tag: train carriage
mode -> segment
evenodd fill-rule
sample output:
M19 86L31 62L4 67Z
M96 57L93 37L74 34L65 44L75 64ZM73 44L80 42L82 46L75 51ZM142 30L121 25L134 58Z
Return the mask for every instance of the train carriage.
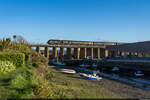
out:
M46 43L51 44L58 44L56 45L60 44L69 45L67 44L72 45L93 45L93 42L87 41L79 41L65 40L50 40Z
M84 45L91 46L89 45L94 46L98 46L111 45L118 45L118 43L112 42L100 42L86 41L81 41L67 40L56 40L52 39L47 42L49 44L62 45Z

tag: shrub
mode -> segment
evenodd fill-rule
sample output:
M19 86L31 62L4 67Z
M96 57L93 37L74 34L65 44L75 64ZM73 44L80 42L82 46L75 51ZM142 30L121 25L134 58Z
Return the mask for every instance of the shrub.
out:
M29 83L28 82L30 81L26 80L21 74L19 75L14 79L11 81L11 87L19 89L23 89L28 86Z
M12 71L16 69L17 68L13 65L14 64L8 61L0 61L0 73L4 74Z
M18 44L13 44L13 48L12 49L16 51L22 52L22 53L26 54L30 53L30 50L26 45L17 43Z
M46 76L45 76L48 81L50 78L50 80L54 80L54 78L55 74L52 72L46 73Z
M40 54L39 54L35 51L31 51L30 54L30 58L32 62L33 66L38 67L42 64L44 64L46 67L48 63L48 59L47 59L43 56Z
M25 55L22 53L6 53L2 52L4 53L0 53L0 60L3 61L9 61L13 63L13 65L15 65L17 67L24 67L25 63Z
M11 42L10 38L5 39L4 37L3 40L0 40L0 51L4 51L2 50L7 49L10 47L10 42Z
M43 80L38 80L37 84L35 88L33 88L34 95L37 95L41 98L51 98L54 94L51 88L47 83L47 81L42 79Z

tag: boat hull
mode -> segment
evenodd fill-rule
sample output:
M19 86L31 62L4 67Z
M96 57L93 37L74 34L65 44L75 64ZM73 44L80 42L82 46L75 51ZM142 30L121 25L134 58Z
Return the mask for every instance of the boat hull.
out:
M77 72L75 70L67 69L60 69L60 72L65 73L71 74L75 74Z

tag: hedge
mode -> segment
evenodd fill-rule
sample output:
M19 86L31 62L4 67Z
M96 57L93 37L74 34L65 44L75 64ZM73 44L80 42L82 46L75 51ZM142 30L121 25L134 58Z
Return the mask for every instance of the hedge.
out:
M0 60L3 61L9 61L13 63L14 66L15 64L16 68L20 67L24 67L25 63L25 57L24 53L9 53L3 52L1 53L0 54Z
M5 74L12 71L16 69L16 65L15 67L12 62L8 61L1 61L0 59L0 73Z

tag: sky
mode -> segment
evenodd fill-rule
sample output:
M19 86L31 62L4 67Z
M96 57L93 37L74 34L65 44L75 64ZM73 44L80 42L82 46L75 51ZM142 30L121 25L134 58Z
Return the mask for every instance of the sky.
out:
M91 41L102 41L125 42L129 42L146 41L150 40L150 0L0 0L0 38L7 37L11 37L14 35L20 35L30 42L37 43L46 43L50 39L57 39Z

